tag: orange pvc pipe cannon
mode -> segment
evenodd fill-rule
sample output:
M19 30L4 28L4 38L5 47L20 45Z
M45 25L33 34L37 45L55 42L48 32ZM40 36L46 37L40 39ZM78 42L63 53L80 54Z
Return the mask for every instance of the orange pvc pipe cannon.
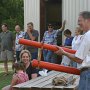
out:
M24 39L19 39L19 43L22 44L29 46L38 47L36 48L41 48L42 47L42 43L30 40ZM57 51L59 49L54 46L56 45L44 44L43 44L43 48L46 49L53 51ZM62 46L63 50L65 50L67 52L74 54L75 54L76 51L74 50L63 47Z
M49 70L53 70L57 71L64 72L72 74L80 75L80 70L76 68L67 66L60 65L47 62L42 61L38 62L39 61L34 59L32 62L32 66L35 67L45 68Z

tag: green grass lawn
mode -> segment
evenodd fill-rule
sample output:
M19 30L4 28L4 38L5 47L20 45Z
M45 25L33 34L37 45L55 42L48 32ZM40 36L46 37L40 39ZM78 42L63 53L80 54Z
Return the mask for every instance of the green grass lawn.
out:
M0 63L0 90L2 90L3 87L10 84L12 78L13 72L10 66L9 69L9 75L5 76L4 75L3 63ZM11 63L8 64L11 65Z

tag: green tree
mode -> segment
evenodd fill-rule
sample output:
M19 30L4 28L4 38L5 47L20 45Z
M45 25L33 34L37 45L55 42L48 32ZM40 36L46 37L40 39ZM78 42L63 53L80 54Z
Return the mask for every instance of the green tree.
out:
M9 25L9 29L13 31L16 24L20 24L23 29L24 19L24 12L23 8L24 4L23 6L23 0L0 0L0 25L3 23L7 23Z

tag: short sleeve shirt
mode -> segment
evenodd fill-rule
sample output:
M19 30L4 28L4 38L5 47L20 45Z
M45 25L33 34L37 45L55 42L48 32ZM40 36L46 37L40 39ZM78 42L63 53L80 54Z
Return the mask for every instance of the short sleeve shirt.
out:
M18 42L20 38L24 38L25 32L20 31L17 35L16 33L15 45L16 52L17 51L21 51L22 49L22 45L18 43Z
M79 36L75 36L72 41L72 49L74 50L78 50L79 47L82 41L83 35L77 35Z
M26 70L27 75L28 73L29 81L31 78L32 73L33 74L37 74L38 72L38 70L36 68L32 67L32 66L31 62L29 66Z
M10 31L6 31L8 32L1 32L0 35L0 39L1 47L1 51L6 50L12 51L13 43L13 42L15 39L14 34Z
M16 84L19 84L25 82L29 80L28 75L24 72L17 72L19 73L15 73L13 76L13 78L17 78L16 77L18 78Z
M75 55L76 57L81 59L82 60L83 60L82 64L80 64L79 68L86 67L90 67L90 29L88 32L87 31L83 37L83 39L78 50L77 51Z
M31 53L39 51L38 50L38 49L34 47L30 46L26 46L28 47L26 49L30 51ZM35 41L38 41L38 38L39 34L37 30L33 30L32 32L32 36L36 37ZM31 40L31 39L26 31L24 38L30 40Z
M72 44L73 37L69 37L71 38L66 38L65 41L64 45L67 46L71 46Z
M55 45L57 43L56 39L58 31L59 30L54 30L50 33L49 34L47 30L44 34L43 41L43 42L47 44L50 44Z

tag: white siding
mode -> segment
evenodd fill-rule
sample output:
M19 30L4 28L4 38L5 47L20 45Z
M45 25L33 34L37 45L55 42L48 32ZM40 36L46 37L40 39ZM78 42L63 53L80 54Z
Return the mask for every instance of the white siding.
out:
M67 21L66 26L66 28L70 29L72 32L74 36L74 31L76 27L77 26L79 26L77 24L79 12L87 10L90 11L90 0L62 0L62 19Z
M75 28L78 26L77 24L79 12L87 10L90 11L90 0L62 0L62 21L65 20L67 21L66 25L66 29L67 28L71 30L73 35L74 35ZM24 0L24 26L26 31L26 26L28 22L33 22L34 24L34 28L38 30L40 30L40 0Z
M24 0L24 27L26 32L26 27L28 22L33 22L34 23L34 27L36 30L40 30L40 0Z

